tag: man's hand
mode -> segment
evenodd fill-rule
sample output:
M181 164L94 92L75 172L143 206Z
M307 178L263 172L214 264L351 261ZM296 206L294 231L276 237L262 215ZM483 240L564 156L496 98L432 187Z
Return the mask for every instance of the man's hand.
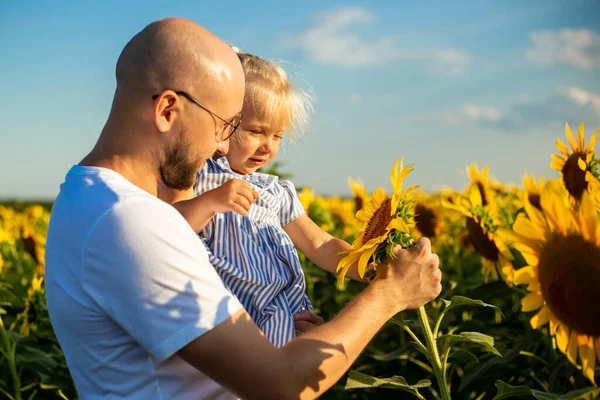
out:
M414 246L408 249L404 249L399 246L394 247L395 258L378 266L376 276L371 285L384 286L379 292L393 304L402 307L397 312L406 309L414 309L424 305L437 297L441 291L441 280L442 274L439 268L439 258L436 254L432 253L429 239L423 237L416 242Z
M296 336L299 336L310 331L323 324L324 324L324 320L319 316L308 310L304 310L299 312L293 316L294 320Z
M217 212L222 213L231 211L246 217L251 205L258 196L258 192L252 190L252 186L247 182L239 179L231 179L222 185L212 190L205 192L205 196L210 199L210 206L213 212Z

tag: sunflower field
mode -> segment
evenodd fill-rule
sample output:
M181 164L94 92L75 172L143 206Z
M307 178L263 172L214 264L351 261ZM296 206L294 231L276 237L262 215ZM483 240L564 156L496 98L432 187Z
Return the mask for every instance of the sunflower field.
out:
M340 276L353 267L363 276L390 254L394 244L408 247L421 236L429 237L444 274L442 295L422 309L400 313L381 330L344 378L321 398L328 399L592 399L600 397L600 247L600 179L595 148L597 132L586 139L583 124L576 135L566 126L566 143L558 138L556 154L548 155L556 176L546 177L524 176L521 187L504 185L496 181L487 167L467 166L470 183L462 192L423 193L418 187L404 188L403 181L415 167L400 160L392 168L390 188L377 189L373 194L367 193L359 182L349 181L355 198L321 198L308 187L298 193L308 215L325 230L353 245L339 266ZM44 292L44 247L51 205L0 204L0 397L11 399L77 398L61 349L49 321ZM308 292L316 313L328 321L365 286L324 272L299 253L305 272ZM390 167L382 166L382 175Z

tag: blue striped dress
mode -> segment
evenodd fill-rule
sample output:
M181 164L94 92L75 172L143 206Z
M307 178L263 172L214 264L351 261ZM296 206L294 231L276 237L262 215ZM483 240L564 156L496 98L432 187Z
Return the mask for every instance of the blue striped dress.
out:
M294 244L282 227L304 214L304 210L298 198L294 185L289 181L279 181L278 177L260 173L241 175L232 171L225 157L221 157L218 161L208 160L207 165L197 173L197 195L217 187L234 178L241 179L250 183L259 196L252 205L247 216L242 216L233 212L217 213L199 235L210 250L211 262L229 289L240 301L253 320L275 346L280 347L284 345L295 337L293 315L302 310L312 310L312 306L305 292L305 280Z

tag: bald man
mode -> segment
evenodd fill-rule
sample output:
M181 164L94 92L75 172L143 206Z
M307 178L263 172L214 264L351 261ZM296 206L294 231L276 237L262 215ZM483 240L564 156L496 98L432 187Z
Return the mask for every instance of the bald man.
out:
M46 250L46 289L50 316L81 399L313 399L335 384L385 322L399 311L419 307L437 296L441 289L437 255L432 254L425 238L409 251L397 249L397 259L379 267L377 276L369 286L333 320L305 334L281 348L276 348L265 338L235 298L228 292L209 262L205 247L182 216L172 207L156 197L159 184L181 191L193 185L195 173L216 151L226 152L226 141L240 122L245 80L237 57L230 47L198 25L182 19L167 19L150 24L126 45L117 63L117 86L110 115L92 152L68 172L52 211Z

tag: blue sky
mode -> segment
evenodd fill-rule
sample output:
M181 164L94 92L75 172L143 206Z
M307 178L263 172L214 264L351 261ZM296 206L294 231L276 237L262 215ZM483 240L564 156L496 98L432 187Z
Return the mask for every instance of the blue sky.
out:
M186 17L204 26L229 43L266 58L282 61L296 85L314 93L316 113L310 131L299 141L287 145L278 157L297 185L313 187L319 194L348 194L347 177L361 178L368 188L389 187L389 170L398 156L417 165L409 183L422 185L427 191L445 186L461 189L467 182L465 167L470 164L489 165L492 175L501 181L519 183L524 172L556 177L548 166L556 138L564 138L565 122L575 129L585 121L587 137L600 126L600 4L593 0L551 1L356 2L194 1L60 1L4 1L0 3L0 80L3 89L0 98L0 198L54 198L67 170L91 150L108 114L115 86L114 69L118 55L128 40L151 21L170 16Z

